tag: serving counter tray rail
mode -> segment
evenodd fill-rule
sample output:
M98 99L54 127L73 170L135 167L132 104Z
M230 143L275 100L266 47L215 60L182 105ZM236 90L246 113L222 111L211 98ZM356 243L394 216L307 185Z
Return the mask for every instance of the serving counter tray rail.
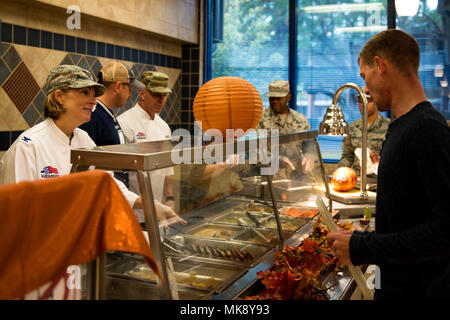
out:
M75 149L71 151L72 172L87 170L92 166L101 169L116 171L133 171L137 173L144 214L150 245L163 277L150 286L151 279L137 279L140 271L129 265L120 275L109 266L106 274L108 288L113 291L109 298L117 298L125 291L128 298L170 299L175 298L172 288L178 288L178 298L199 299L234 299L257 280L256 272L269 269L273 264L273 252L287 244L295 246L311 233L313 221L311 218L301 218L284 216L282 212L293 206L299 208L313 208L314 204L310 197L317 193L329 200L329 208L332 209L332 203L318 143L316 131L305 131L279 136L279 144L293 144L290 149L294 146L298 147L300 142L311 142L309 146L315 160L314 169L315 174L303 175L303 185L297 181L286 179L275 179L271 176L264 176L265 197L251 199L237 192L229 196L218 197L216 201L192 210L182 216L188 222L186 226L179 224L170 226L168 230L160 233L154 202L150 173L154 170L176 166L174 155L185 152L193 159L199 154L204 155L206 146L196 146L175 150L177 143L169 140L130 144L97 147L93 149ZM221 283L207 291L187 285L180 279L187 274L176 270L180 265L193 263L228 266L232 265L237 268L231 274L225 275ZM242 217L234 224L221 219L234 208L238 208L244 204L250 205L242 211ZM194 232L207 227L237 231L221 239L219 230L209 236L200 236ZM257 144L252 143L251 139L244 141L244 153L259 152L260 142L267 142L267 138L256 138ZM238 141L220 144L223 151L223 161L225 161L228 150L239 150ZM175 272L171 271L168 261L174 261ZM136 288L135 292L126 286L131 281ZM204 157L198 164L203 165L210 163ZM269 208L272 212L265 212L265 208ZM283 230L283 223L287 226L287 230ZM271 239L270 243L265 243L265 239ZM316 189L318 185L324 188L320 190ZM243 257L243 253L248 253L247 258ZM259 213L259 204L263 209ZM252 218L247 215L247 211L251 214Z

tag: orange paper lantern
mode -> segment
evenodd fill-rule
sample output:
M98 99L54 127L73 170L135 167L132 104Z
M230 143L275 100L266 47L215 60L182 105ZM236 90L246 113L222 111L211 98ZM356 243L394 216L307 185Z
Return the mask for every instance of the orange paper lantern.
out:
M258 125L263 111L263 105L260 95L254 86L250 82L238 77L225 76L213 79L204 84L199 90L196 95L193 104L194 117L196 121L201 121L203 131L210 129L217 129L221 131L225 139L227 129L242 129L244 132L249 129L254 128Z

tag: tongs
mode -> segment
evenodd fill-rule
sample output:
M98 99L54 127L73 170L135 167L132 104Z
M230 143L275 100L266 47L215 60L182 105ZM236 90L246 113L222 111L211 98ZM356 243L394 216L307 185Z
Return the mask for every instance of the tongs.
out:
M170 249L175 252L180 254L184 254L185 253L181 250L176 248L178 247L182 247L183 246L179 243L167 237L164 237L164 239L163 244ZM168 244L169 241L171 245ZM171 246L172 244L174 247Z
M247 217L254 223L256 227L260 227L261 223L249 212L247 211L245 212Z
M242 218L238 218L238 222L240 226L241 225L245 226L249 228L256 234L264 240L265 242L270 243L270 240L266 237L259 231L256 229L251 225L246 223Z

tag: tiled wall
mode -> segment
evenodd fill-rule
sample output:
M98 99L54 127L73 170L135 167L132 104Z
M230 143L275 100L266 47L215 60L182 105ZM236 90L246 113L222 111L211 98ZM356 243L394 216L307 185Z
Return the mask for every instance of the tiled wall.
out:
M181 99L181 126L190 130L191 134L193 134L193 126L194 120L193 109L192 107L195 96L200 87L200 78L199 57L200 49L198 45L183 45L182 49L181 68L182 72L181 83L182 98Z
M37 0L43 7L48 6L57 7L64 10L72 5L77 5L80 9L82 14L95 16L106 21L110 21L142 30L151 30L154 34L159 34L186 42L197 43L196 22L196 0L128 0L124 1L118 0Z
M180 126L181 120L180 114L181 98L181 58L174 56L166 55L134 48L56 33L2 22L1 27L0 58L0 151L5 151L14 140L21 132L43 120L43 106L45 97L43 89L48 71L55 66L62 64L74 64L89 70L93 75L97 75L102 66L113 59L120 60L135 72L136 77L146 70L156 70L167 73L170 79L169 84L173 91L169 97L161 115L173 128ZM116 114L123 112L135 104L138 99L138 92L133 89L131 97L124 108L115 109Z

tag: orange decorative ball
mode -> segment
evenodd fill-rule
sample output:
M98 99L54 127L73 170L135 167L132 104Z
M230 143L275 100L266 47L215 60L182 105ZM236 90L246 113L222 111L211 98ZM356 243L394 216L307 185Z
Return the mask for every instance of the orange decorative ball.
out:
M263 109L263 105L260 95L254 86L250 82L238 77L225 76L216 78L209 81L200 88L195 97L193 104L193 109L194 117L197 122L201 121L203 131L210 129L217 129L221 131L225 139L227 129L242 129L244 132L249 129L257 126L261 117Z
M340 167L333 172L331 179L331 185L334 190L339 191L348 191L354 188L356 184L357 180L357 176L355 170L351 168L347 167Z

